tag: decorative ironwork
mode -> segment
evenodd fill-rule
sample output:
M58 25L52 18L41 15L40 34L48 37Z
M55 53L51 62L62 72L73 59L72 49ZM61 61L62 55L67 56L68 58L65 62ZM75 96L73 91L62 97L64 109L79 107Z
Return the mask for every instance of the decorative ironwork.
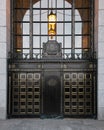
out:
M82 51L82 53L73 53L75 54L71 53L62 53L61 55L61 59L62 59L65 60L63 59L68 60L91 60L96 59L96 53L90 53L89 51L85 52ZM22 53L22 50L21 52L13 53L9 53L8 59L9 58L14 60L18 59L16 60L29 60L30 58L30 54L28 53ZM41 60L44 56L46 54L34 53L33 52L32 57L31 59L36 60L34 59L38 60Z
M11 107L12 111L12 115L40 115L40 73L33 73L33 72L31 73L27 72L29 73L22 72L18 73L20 72L14 72L14 74L13 72L11 76L12 78L12 85L11 83L12 89L11 87L12 95L12 102Z
M93 78L93 73L89 72L76 72L78 73L74 72L75 73L71 72L66 72L68 73L64 73L64 114L68 116L69 115L81 115L79 116L84 115L85 117L85 115L89 116L87 115L91 115L95 114L93 112L93 105L92 101L94 97L94 95L93 90L95 86L93 86L93 82L95 82Z
M47 63L44 59L42 62L38 59L39 62L32 60L32 62L20 60L20 62L16 61L16 60L13 62L9 62L9 72L8 74L9 78L8 82L9 88L9 97L8 116L23 117L33 116L34 117L40 116L45 114L47 115L48 114L52 116L52 114L55 116L54 114L62 115L65 117L96 117L96 68L97 68L96 64L96 60L92 61L84 60L76 60L72 61L66 60L66 62L63 62L58 60L49 62L51 61L47 58ZM59 104L57 108L55 108L58 105L52 105L51 102L51 98L54 99L58 99L54 102ZM48 94L47 104L48 102L50 103L45 105L46 101L45 102L47 95L43 95L47 93ZM55 89L55 93L59 93L59 97L55 96L53 92ZM54 108L54 110L50 108L49 104ZM47 110L43 110L46 106ZM54 113L50 113L51 109ZM58 82L58 86L57 88L57 84ZM56 87L53 89L51 88Z
M81 53L85 55L84 53L90 53L91 55L94 53L94 49L93 30L94 30L93 25L93 17L94 19L93 12L94 11L93 4L93 0L89 1L90 0L86 0L86 5L83 0L80 0L80 2L78 2L74 0L70 0L70 2L64 0L60 0L61 6L57 1L53 0L54 9L52 10L56 13L57 17L56 25L57 27L57 32L54 36L54 40L56 40L62 43L62 52L63 54L67 53L71 53L71 57L75 59L75 55L79 53ZM17 50L21 50L21 53L25 53L29 55L28 58L32 59L34 53L41 53L38 55L42 55L42 43L47 41L49 40L51 35L50 36L47 32L47 27L49 23L47 19L49 12L52 8L49 3L50 3L50 0L47 0L47 4L45 0L41 1L35 3L35 1L34 0L30 0L26 2L23 0L20 1L16 0L12 0L12 4L13 6L11 12L13 17L12 18L12 40L13 38L12 43L11 49L13 53L17 53ZM87 52L85 51L88 50ZM82 58L84 57L83 55Z

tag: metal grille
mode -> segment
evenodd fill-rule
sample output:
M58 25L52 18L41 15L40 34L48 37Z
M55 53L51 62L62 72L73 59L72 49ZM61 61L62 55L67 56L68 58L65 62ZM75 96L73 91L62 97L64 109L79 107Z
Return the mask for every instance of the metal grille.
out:
M23 62L21 66L21 63L15 63L15 67L13 63L9 69L9 73L8 102L8 117L28 117L30 116L35 117L39 117L42 115L50 115L55 114L55 116L58 115L62 115L65 117L83 117L96 118L96 112L97 114L96 105L97 105L96 100L96 68L96 62L92 64L91 62L84 62L84 61L77 63L73 63L73 60L69 62L64 63L59 60L55 61L56 62L49 63L49 61L38 63L38 65L35 63L28 64ZM20 67L18 72L18 66ZM33 71L34 69L33 68L35 67L35 71ZM28 66L27 70L25 67L27 67Z
M68 73L64 73L64 114L67 115L71 116L75 115L79 116L78 115L82 116L81 115L87 116L90 115L90 116L93 115L94 111L93 110L93 105L94 105L92 101L93 101L94 97L94 91L93 91L95 86L94 86L93 82L96 82L94 81L93 80L93 73L87 72L76 72L78 73L66 72Z
M18 73L19 72L15 73L12 73L12 101L13 99L12 104L12 115L39 115L40 113L40 73L24 73L26 72L20 73L22 72Z
M57 29L57 32L53 40L55 40L62 43L62 53L64 57L64 58L68 56L72 59L78 58L83 59L86 54L92 56L90 57L94 57L94 52L93 27L93 22L94 14L93 16L94 7L93 9L94 1L95 0L59 0L52 0L53 4L53 12L56 13L57 17L56 25ZM23 54L21 58L26 59L24 58L31 59L36 57L36 55L40 58L42 54L42 50L43 46L42 43L47 41L50 40L50 36L48 34L48 28L47 30L48 22L47 17L51 10L52 9L51 0L36 0L38 1L32 0L20 0L22 1L15 0L11 0L12 2L11 19L12 17L12 27L11 31L12 41L11 50L13 54L12 56L14 56L14 54L17 54L19 58L19 54Z

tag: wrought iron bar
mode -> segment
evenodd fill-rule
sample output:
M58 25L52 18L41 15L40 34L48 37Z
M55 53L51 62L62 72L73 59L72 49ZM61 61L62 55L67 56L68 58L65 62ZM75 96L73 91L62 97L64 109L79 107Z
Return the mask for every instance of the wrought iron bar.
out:
M33 4L32 0L30 0L30 25L29 23L30 27L30 44L29 42L30 46L30 58L34 57L33 56L32 53L33 55Z

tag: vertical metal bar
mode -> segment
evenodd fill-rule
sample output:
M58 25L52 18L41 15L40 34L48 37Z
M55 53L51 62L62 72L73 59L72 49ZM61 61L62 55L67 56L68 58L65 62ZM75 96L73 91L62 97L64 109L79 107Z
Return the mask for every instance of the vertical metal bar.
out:
M10 97L11 95L11 100L15 99L14 98L13 95L14 97L13 88L13 74L14 74L11 70L11 93ZM13 112L14 114L14 105L12 101L10 101L11 109L11 116L12 114Z
M82 40L81 40L81 50L83 50L81 52L82 53L82 58L83 58L84 49L83 49L83 24L85 24L82 22L82 18L83 18L83 13L80 15L82 17L81 19L81 24L82 24L81 38L82 38ZM81 5L83 7L83 0ZM84 12L84 11L83 11Z
M17 12L15 8L16 1L15 3L14 0L12 0L12 33L11 31L12 35L11 33L12 37L12 52L15 53L16 53L16 49L17 45L16 47L17 43L15 42L17 42L15 38L15 28L14 24L15 26L14 21L18 19L16 19L17 17Z
M91 54L94 59L94 0L91 0Z
M90 32L90 47L89 45L90 49L90 58L93 58L94 60L94 1L92 0L91 1L89 12L90 13L89 16L90 14L89 20L91 21ZM92 105L92 110L93 114L92 112L93 115L95 119L96 117L96 112L97 114L96 107L97 100L96 97L96 83L97 85L96 80L96 71L94 67L95 67L95 63L93 60L93 64L92 62L93 66L92 81L92 87L93 85L92 89L92 93L93 91L92 96L92 101L93 107Z
M18 88L19 88L18 94L19 98L18 97L19 102L18 109L19 109L18 114L20 114L20 100L21 102L20 91L21 86L20 83L21 78L20 75L21 73L20 72L16 72L17 75L18 73L18 77L19 81L18 79L19 84Z
M55 35L55 40L57 40L57 22L56 22L56 35ZM55 8L57 8L57 0L55 0ZM56 14L56 21L57 21L57 9L55 10L55 14ZM54 8L54 7L51 7ZM53 6L53 5L52 6Z
M44 92L43 90L44 88L44 77L43 79L44 75L44 70L42 68L42 64L41 67L42 70L41 75L41 86L42 84L41 89L41 98L42 96L41 101L41 114L43 114L43 104L44 106L43 102L44 98L43 100L44 94L43 96Z
M24 30L23 25L24 24L22 20L21 25L21 34L22 32L21 36L21 39L23 39L24 34L23 33L23 28ZM26 44L22 41L24 40L22 40L21 51L23 54L23 44ZM22 0L22 9L24 5L24 1ZM21 13L22 17L24 15L23 12L23 8ZM23 37L22 35L23 34ZM20 49L20 48L19 47L19 49Z
M40 56L41 54L41 44L42 46L41 40L42 42L41 37L42 37L41 34L42 34L41 31L41 0L40 1Z
M9 65L11 64L8 64L8 82L7 95L7 103L8 101L7 106L7 112L8 116L11 116L12 111L11 113L12 107L12 103L11 105L12 101L11 103L12 98L11 100L12 95L11 91L12 92L11 88L12 84L11 85L12 79L11 80L12 75L11 77L12 74L9 69Z
M49 8L49 0L47 0L47 42L49 40L48 31L48 20Z
M11 35L10 33L11 37L10 35L11 41L12 44L10 44L10 48L12 55L14 51L13 47L14 49L14 43L13 38L14 40L13 31L13 24L14 26L13 19L14 19L13 14L14 10L13 12L13 5L14 1L12 0L11 0L10 9L11 7L10 11L11 11L10 15L11 19L10 22L11 28L10 29Z
M30 0L30 40L29 38L30 44L29 42L30 48L29 49L30 53L30 57L32 60L33 56L33 4L32 0Z
M61 84L61 102L60 106L61 104L61 109L60 114L63 115L64 115L64 88L63 81L64 83L63 76L63 68L62 70L63 63L61 63L60 78L61 82L60 80Z
M65 16L66 18L65 13L65 0L63 0L63 47L61 48L63 48L62 52L64 55L65 51L65 35L64 37L65 33Z
M28 91L25 92L26 96L25 99L26 97L25 101L26 99L25 110L25 114L28 114L28 108L27 110L28 106ZM25 72L25 77L26 75L25 79L26 77L25 82L27 83L28 81L27 75L28 73L29 72ZM28 86L26 83L26 90L28 90Z
M41 114L43 114L44 109L43 111L44 107L43 109L44 102L44 98L43 100L44 96L44 91L43 93L44 89L43 91L44 87L44 80L43 76L44 78L44 73L43 66L44 62L41 66L42 71L41 74L41 83L42 81L41 85L42 83L41 94L42 98L41 99ZM40 43L41 41L41 0L40 1ZM47 0L48 4L48 15L49 13L49 0ZM40 49L41 47L41 42L40 44ZM49 36L48 39L49 41ZM41 54L41 49L40 52ZM48 26L48 25L47 24L47 26Z
M93 114L94 118L97 118L97 62L94 62L93 60L93 87L94 85L93 90L93 97L92 101L94 105L93 106L93 112L94 110ZM91 0L91 56L94 60L95 59L95 55L94 50L95 50L94 45L94 13L95 1L93 0Z
M75 0L72 0L72 17L71 15L72 19L72 24L71 28L72 36L71 40L72 44L71 42L71 49L72 47L71 51L72 57L73 59L75 55Z
M7 110L8 108L8 114L7 112L8 116L11 116L12 112L12 101L11 103L12 97L12 72L10 72L9 68L10 70L10 65L11 65L8 60L8 91L7 89L8 96L8 100L7 98L8 104L7 103L8 107ZM14 32L13 34L14 30L13 27L14 29L14 21L13 23L14 19L14 10L15 12L14 7L14 0L11 0L10 3L11 10L10 8L11 14L10 12L11 16L10 14L11 19L10 22L11 28L10 29L11 33L10 31L11 35L10 33L11 37L11 43L12 43L10 47L10 51L11 51L13 57L14 49ZM12 58L11 56L10 58Z
M93 91L92 96L92 105L93 103L92 109L93 113L92 113L94 117L96 114L96 86L95 81L96 83L96 79L95 76L96 78L96 73L94 71L92 74L93 77L91 78L93 78L92 83L93 88L92 89L92 93Z
M94 96L94 100L95 106L94 104L95 109L95 113L93 114L95 114L95 118L97 118L97 111L98 113L97 108L97 103L98 105L97 100L97 75L98 77L97 72L97 68L98 64L96 59L95 65L96 65L94 72L95 75L94 78L95 76L94 81L94 85L95 83L94 88L95 91Z

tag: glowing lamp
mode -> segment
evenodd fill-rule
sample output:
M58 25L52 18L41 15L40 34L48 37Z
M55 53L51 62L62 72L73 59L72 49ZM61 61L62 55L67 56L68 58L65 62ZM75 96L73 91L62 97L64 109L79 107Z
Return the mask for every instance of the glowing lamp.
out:
M51 12L48 16L48 35L52 36L51 37L51 40L55 34L56 36L56 14L54 14L51 10Z

